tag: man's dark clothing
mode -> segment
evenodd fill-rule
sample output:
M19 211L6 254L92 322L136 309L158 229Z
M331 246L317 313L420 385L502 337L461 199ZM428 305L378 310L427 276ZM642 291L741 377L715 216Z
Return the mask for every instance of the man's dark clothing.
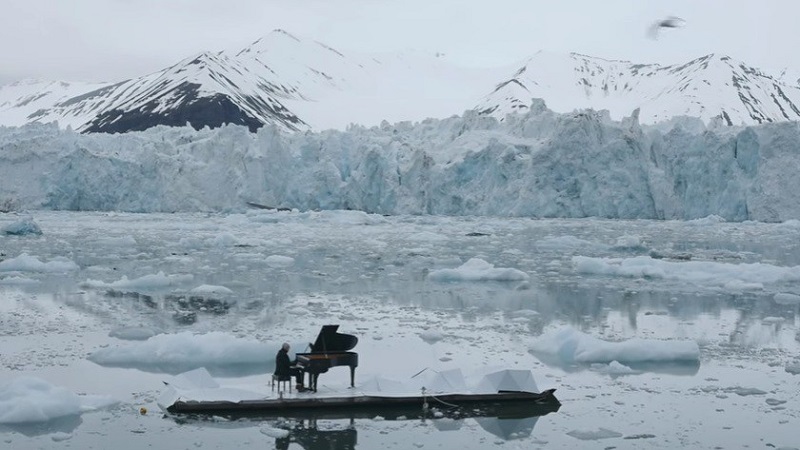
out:
M292 364L289 358L287 350L281 348L276 356L275 366L276 366L274 374L276 375L281 379L285 379L294 376L299 387L303 385L304 372L300 369L291 367Z

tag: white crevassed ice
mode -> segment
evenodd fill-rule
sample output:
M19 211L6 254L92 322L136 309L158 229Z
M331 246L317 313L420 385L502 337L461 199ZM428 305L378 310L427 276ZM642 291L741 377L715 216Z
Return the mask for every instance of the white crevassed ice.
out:
M352 126L348 130L287 134L267 125L254 134L239 126L205 129L157 127L139 133L83 135L61 130L54 124L0 129L0 205L9 210L47 209L149 212L198 211L244 211L250 202L266 206L314 210L354 210L382 214L492 215L497 216L698 219L714 216L726 221L783 221L800 218L800 180L795 170L800 164L800 123L791 122L745 127L707 127L699 119L681 118L656 126L639 126L637 115L613 122L606 111L589 110L565 114L551 112L541 101L534 101L527 114L510 116L503 122L468 111L462 116L368 127ZM374 220L362 215L350 219Z

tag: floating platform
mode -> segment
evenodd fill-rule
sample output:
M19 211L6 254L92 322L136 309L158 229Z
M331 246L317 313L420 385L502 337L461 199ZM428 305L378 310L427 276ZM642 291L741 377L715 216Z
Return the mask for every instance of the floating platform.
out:
M391 396L367 395L333 396L315 397L313 393L288 397L233 401L223 400L177 400L166 409L169 413L228 415L266 415L290 417L306 417L310 415L329 415L334 412L352 416L355 412L381 411L383 415L388 411L395 411L399 414L404 414L408 410L423 410L426 405L448 408L468 407L491 414L493 410L505 406L513 405L517 409L530 409L536 416L556 411L561 406L554 394L555 389L550 389L539 393L512 391L500 391L496 393L482 394L461 393L434 395L413 395Z

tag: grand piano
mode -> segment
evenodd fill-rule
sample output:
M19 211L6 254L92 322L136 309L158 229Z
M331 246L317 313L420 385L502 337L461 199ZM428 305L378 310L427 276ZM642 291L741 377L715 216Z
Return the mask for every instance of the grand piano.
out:
M305 353L296 353L296 366L309 374L309 381L308 388L316 392L319 374L327 372L329 368L337 366L350 366L351 387L354 387L354 377L355 369L358 365L358 353L349 351L358 343L358 338L352 335L336 332L340 325L324 325L313 344L309 344L311 352Z

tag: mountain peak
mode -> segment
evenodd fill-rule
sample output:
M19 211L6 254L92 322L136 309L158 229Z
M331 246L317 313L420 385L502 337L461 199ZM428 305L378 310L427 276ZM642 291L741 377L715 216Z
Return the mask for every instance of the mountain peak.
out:
M263 36L235 54L237 57L251 53L256 55L268 52L273 52L282 48L295 46L303 43L303 40L281 29L276 29Z
M282 29L278 28L276 28L269 34L270 36L285 37L289 38L295 41L300 42L301 40L297 38L297 37L286 31Z
M698 117L708 122L722 116L728 125L749 124L788 120L800 120L800 90L794 84L785 84L784 79L776 78L723 54L711 53L680 64L667 65L653 64L633 64L627 61L612 60L575 53L561 55L539 51L509 78L501 83L474 108L486 115L490 115L502 120L510 113L527 111L533 99L542 98L556 112L569 112L577 108L591 108L597 110L608 110L614 118L621 119L639 107L641 123L654 123L682 115Z
M502 120L510 113L529 112L536 98L544 100L553 111L562 113L587 108L607 110L614 119L624 118L639 107L641 124L655 123L681 115L695 116L707 122L721 116L726 124L749 124L800 119L800 86L794 83L800 72L785 71L779 76L771 76L726 55L711 53L678 65L642 64L575 53L536 52L515 70L504 75L497 71L459 68L431 55L402 52L380 55L344 55L321 42L296 36L277 28L238 52L200 52L158 72L113 84L41 82L3 86L0 90L0 125L21 125L32 122L57 122L81 131L120 132L143 129L159 124L202 127L232 123L246 125L252 130L269 123L289 131L341 127L353 122L364 125L377 124L382 120L397 121L442 117L470 110Z

